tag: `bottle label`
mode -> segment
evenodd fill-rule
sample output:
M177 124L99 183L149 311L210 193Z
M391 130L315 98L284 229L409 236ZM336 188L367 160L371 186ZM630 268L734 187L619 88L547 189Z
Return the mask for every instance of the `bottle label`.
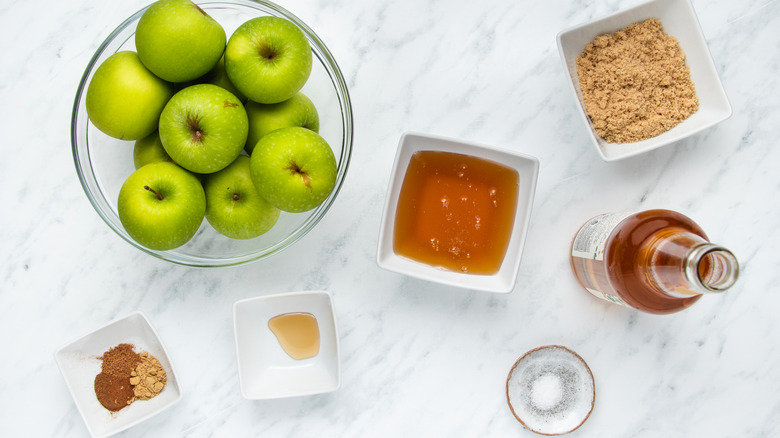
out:
M604 214L594 217L583 225L575 237L572 246L572 257L576 257L593 260L603 261L607 240L616 226L626 218L634 213L632 212L622 212ZM609 302L631 308L627 303L619 297L590 287L584 288L595 297L600 298Z
M597 260L603 260L606 243L611 233L616 226L634 212L621 212L604 214L594 217L582 226L575 238L572 244L572 256L588 259Z

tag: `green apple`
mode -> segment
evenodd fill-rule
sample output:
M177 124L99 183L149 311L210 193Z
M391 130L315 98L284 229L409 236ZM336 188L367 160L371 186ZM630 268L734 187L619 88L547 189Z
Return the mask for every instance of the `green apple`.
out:
M158 133L157 131L144 138L136 140L134 144L133 154L133 158L135 169L139 169L145 165L150 163L164 161L173 161L163 147Z
M156 75L170 82L183 82L196 79L210 71L220 59L226 47L226 33L222 26L198 6L190 0L158 0L150 5L139 19L135 35L135 43L138 54L144 65Z
M317 133L305 128L297 127L289 127L276 130L262 137L258 142L252 153L250 167L252 179L260 194L273 205L285 212L302 212L310 210L321 204L329 195L334 188L337 175L337 165L333 151L325 140Z
M245 149L250 155L258 140L266 134L280 128L296 126L306 128L318 133L319 127L319 117L316 107L308 97L299 91L288 100L274 104L263 104L251 101L247 102L245 106L249 122L249 130Z
M280 215L280 210L269 203L259 194L251 179L250 168L250 158L245 155L241 155L227 167L217 172L206 176L203 183L207 204L205 216L214 229L225 236L236 239L249 239L262 235L273 227Z
M210 83L221 87L232 93L243 102L247 101L246 96L235 87L230 80L225 69L224 60L224 55L211 71L210 71L202 78L204 83Z
M211 71L200 77L194 80L185 82L174 83L174 88L177 92L192 85L203 84L211 84L219 86L234 94L242 103L246 103L247 99L230 81L225 70L224 63L224 55Z
M173 96L163 110L159 122L159 134L164 148L175 162L186 169L198 173L212 173L227 167L241 152L245 144L248 130L247 115L243 105L237 97L223 88L210 84L199 84L183 89Z
M229 39L225 52L225 68L231 81L248 99L261 103L278 103L290 98L301 89L308 79L312 68L312 57L311 48L305 34L294 23L282 18L270 16L262 16L248 20L236 29Z
M108 57L96 70L89 83L86 94L86 108L87 114L93 125L106 134L115 138L127 140L136 140L147 136L156 130L160 113L173 94L173 85L157 77L145 67L135 52L129 51L120 51Z
M129 176L120 189L117 205L120 221L131 238L144 247L154 250L168 250L176 248L188 242L197 231L205 216L206 200L202 185L195 176L171 162L155 162L147 165L137 170Z

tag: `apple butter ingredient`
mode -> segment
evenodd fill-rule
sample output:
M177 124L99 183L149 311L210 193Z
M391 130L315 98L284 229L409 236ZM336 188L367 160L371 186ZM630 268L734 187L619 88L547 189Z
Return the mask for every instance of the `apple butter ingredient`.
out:
M122 343L110 349L101 356L102 361L101 372L95 377L94 388L98 400L108 411L117 411L129 405L134 400L134 392L130 380L133 369L141 362L141 358L134 350L134 345Z
M158 359L146 352L140 353L141 361L131 373L130 382L133 386L134 395L136 400L147 400L159 394L167 383L167 377L166 373Z
M147 352L136 353L133 344L123 343L107 350L99 359L102 359L101 371L95 378L94 388L98 401L107 409L112 412L120 410L137 400L147 400L160 394L167 382L167 375L159 360Z
M657 136L673 128L698 110L699 103L689 69L685 62L685 56L676 38L666 34L660 21L652 17L644 21L634 23L616 33L597 36L576 59L577 71L586 111L598 135L608 142L617 143L636 142Z

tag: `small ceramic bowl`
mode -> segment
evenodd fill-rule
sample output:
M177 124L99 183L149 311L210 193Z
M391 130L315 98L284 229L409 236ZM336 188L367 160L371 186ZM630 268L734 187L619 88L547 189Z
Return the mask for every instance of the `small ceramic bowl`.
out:
M170 407L181 399L182 393L173 365L158 335L144 314L139 311L113 321L64 346L55 353L55 359L69 389L92 437L107 437L137 424L153 416ZM100 357L108 350L122 343L132 344L138 353L145 351L157 358L166 372L167 383L160 394L148 400L139 400L116 412L110 412L100 404L95 393L94 384L96 375L100 373L102 364Z
M580 356L566 347L555 345L551 345L534 349L526 353L516 361L509 373L506 384L506 393L508 404L515 418L529 430L542 435L562 435L574 431L586 421L593 409L595 400L595 384L590 368Z
M729 118L732 114L732 110L722 85L694 10L690 0L653 0L608 16L560 32L557 36L557 43L564 68L569 76L569 85L578 102L580 116L589 130L591 140L604 161L614 161L638 155L678 141L711 127ZM664 32L677 39L686 56L686 60L699 102L699 110L670 130L650 139L631 143L610 143L598 136L586 112L577 72L576 59L593 39L599 35L612 33L624 28L633 23L643 21L649 18L657 18L663 26Z
M236 347L241 394L248 399L269 399L317 394L338 390L340 384L340 363L337 331L331 295L325 291L309 291L269 295L240 300L234 303L233 312ZM308 313L316 317L320 341L318 353L313 357L305 359L294 359L288 355L268 325L268 321L275 316L295 312Z
M435 136L412 133L406 133L402 137L397 151L388 189L380 229L377 256L377 263L381 268L425 280L458 287L490 292L507 293L513 289L516 279L530 218L539 169L539 163L536 158L506 150ZM508 245L502 264L496 274L486 275L458 272L419 262L395 253L393 244L397 210L400 192L412 155L419 151L441 151L472 156L505 165L517 171L519 175L519 181L517 205Z

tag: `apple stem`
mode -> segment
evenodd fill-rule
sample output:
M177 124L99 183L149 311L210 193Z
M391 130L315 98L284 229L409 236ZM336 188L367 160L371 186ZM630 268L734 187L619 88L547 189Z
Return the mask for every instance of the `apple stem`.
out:
M154 193L158 200L162 201L164 199L162 195L158 192L146 185L145 184L144 189L145 189L153 193Z
M292 175L298 175L301 179L304 184L307 188L311 189L311 179L309 175L299 166L295 162L291 162L288 167Z
M201 143L205 134L200 126L200 118L198 115L194 115L188 114L186 120L191 136L191 141L197 143Z

